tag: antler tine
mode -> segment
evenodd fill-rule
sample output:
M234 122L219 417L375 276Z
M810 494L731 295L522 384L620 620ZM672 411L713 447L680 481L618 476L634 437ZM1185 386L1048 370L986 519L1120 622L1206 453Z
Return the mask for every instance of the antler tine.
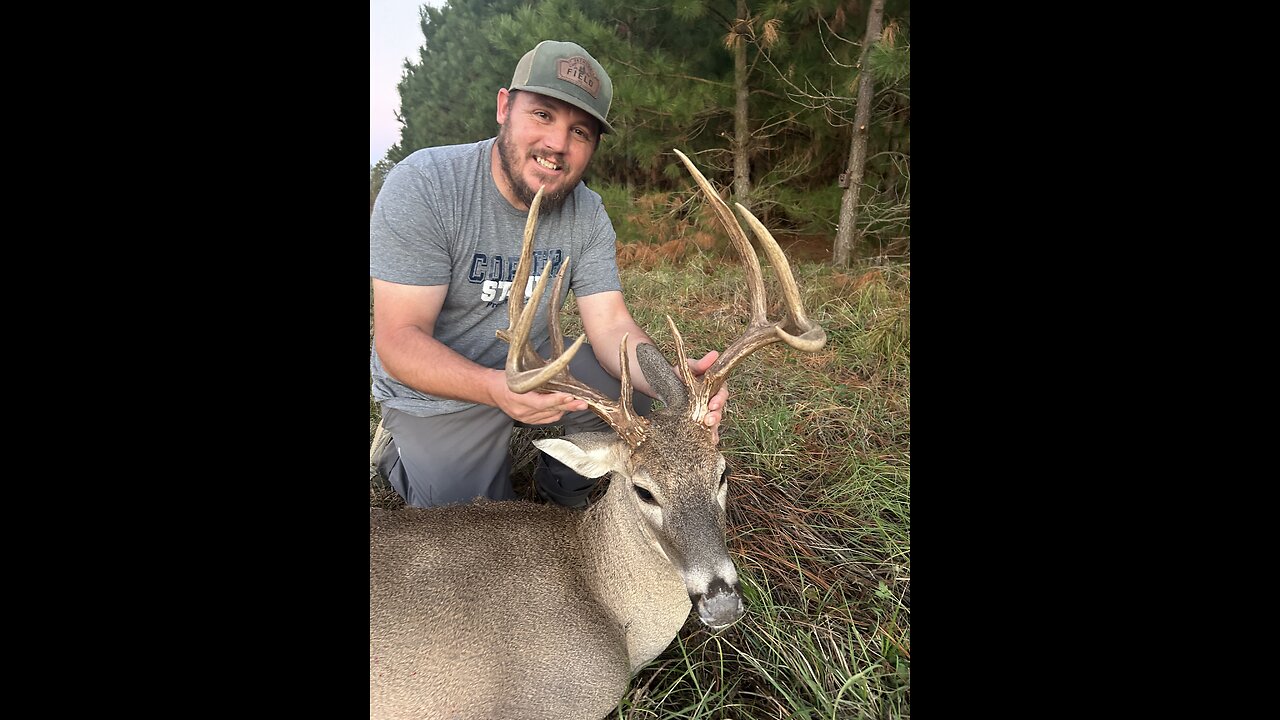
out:
M753 323L764 323L766 314L764 299L762 271L755 253L748 239L727 205L702 174L683 152L677 149L673 149L687 167L708 200L717 217L728 234L733 245L744 261Z
M567 366L586 340L584 333L565 351L556 307L570 259L565 257L557 274L548 306L548 323L554 359L548 361L539 356L529 339L533 322L551 270L550 261L545 265L533 289L527 307L523 302L524 291L531 273L533 242L543 190L540 189L531 204L526 224L520 257L508 300L509 322L507 330L497 330L497 336L509 343L506 371L508 386L513 392L521 393L537 390L567 393L583 401L633 447L640 446L647 433L650 421L634 412L626 349L627 337L623 337L620 351L621 359L622 393L619 401L613 400L573 377Z
M530 206L522 241L521 253L518 261L517 268L509 296L509 326L508 330L512 329L517 318L521 316L523 311L523 297L524 289L527 285L532 269L533 240L537 224L537 220L545 186L540 186Z
M535 351L524 342L513 342L509 334L515 330L518 319L523 316L524 306L524 291L528 284L532 269L533 240L537 225L541 202L545 186L541 186L530 205L523 236L520 256L517 265L516 273L508 294L509 324L507 329L496 331L496 336L510 343L507 365L509 376L511 367L518 367L522 364L517 358L513 358L513 351L524 355L524 363L535 364L540 360ZM553 296L553 302L560 296L556 292ZM536 299L532 306L537 307Z
M775 332L789 345L803 351L814 352L822 348L827 340L825 330L819 325L810 321L807 317L803 306L799 289L788 260L779 245L768 230L748 209L739 203L734 203L744 217L770 259L782 288L793 328L802 334L796 335L787 331L780 322L774 326Z
M511 320L515 326L508 339L509 346L506 370L509 388L514 392L522 393L537 389L563 372L585 340L585 335L581 335L570 348L568 352L561 352L549 364L534 352L531 356L537 360L530 369L525 369L527 356L522 357L526 351L533 351L529 339L532 325L551 266L549 261L544 268L530 298L530 303L517 318L513 316ZM549 315L555 317L554 307L549 306ZM554 295L549 304L553 306L558 295ZM563 264L558 279L563 277ZM517 293L523 295L522 289Z
M730 373L742 359L761 347L781 340L799 350L811 352L818 350L826 343L825 331L807 318L803 308L798 286L791 271L789 263L774 238L755 217L740 204L735 203L746 218L774 266L786 299L787 319L770 323L766 316L763 278L756 253L728 206L712 188L706 179L682 152L674 150L684 163L708 199L746 266L746 277L751 307L751 318L745 332L731 343L699 380L694 380L687 366L682 339L669 318L682 368L682 379L690 390L689 417L698 422L707 412L709 399L719 391Z
M563 337L559 320L559 313L554 310L555 304L548 307L548 320L553 357L561 357L564 353ZM571 258L565 257L562 262L560 270L557 274L552 290L551 303L559 303L561 296L562 283L570 263Z
M619 406L624 418L630 423L642 418L635 413L633 402L633 387L630 380L629 363L627 347L629 333L624 333L619 349L620 375L620 391Z
M675 342L678 360L678 366L681 378L687 388L694 389L696 381L688 364L682 337L670 315L667 315L666 318Z

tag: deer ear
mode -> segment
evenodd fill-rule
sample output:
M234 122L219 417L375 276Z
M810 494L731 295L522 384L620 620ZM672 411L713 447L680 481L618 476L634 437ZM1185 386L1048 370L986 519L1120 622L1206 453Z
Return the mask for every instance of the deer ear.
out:
M613 432L573 433L562 438L541 439L532 441L535 446L566 465L582 476L589 478L601 477L612 471L625 471L629 450L626 442Z
M636 348L637 358L642 371L650 386L669 409L680 411L688 406L688 396L684 384L671 365L656 347L647 343L641 343Z

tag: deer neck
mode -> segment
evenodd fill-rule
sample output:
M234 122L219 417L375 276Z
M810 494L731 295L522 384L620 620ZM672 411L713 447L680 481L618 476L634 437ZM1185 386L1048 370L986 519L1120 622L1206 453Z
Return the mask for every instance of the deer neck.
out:
M691 604L683 579L646 533L644 522L633 509L628 480L615 475L604 497L584 511L580 525L586 571L594 579L592 589L598 600L613 616L626 638L627 649L633 673L666 649L689 615Z

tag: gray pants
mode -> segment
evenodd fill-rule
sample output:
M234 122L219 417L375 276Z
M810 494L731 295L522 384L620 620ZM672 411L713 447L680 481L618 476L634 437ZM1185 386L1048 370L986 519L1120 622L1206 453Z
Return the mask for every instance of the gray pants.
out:
M480 496L506 501L516 497L510 480L511 460L508 446L515 421L498 408L479 404L467 410L429 417L418 417L383 406L382 411L384 430L393 438L376 460L378 471L410 506L427 507L466 502ZM598 479L584 478L553 458L542 453L535 479L540 493L565 506L582 507ZM614 400L620 396L620 381L607 373L595 357L589 345L584 345L569 363L570 374ZM608 425L591 410L566 413L559 421L538 427L562 426L566 434L611 430ZM649 415L652 399L637 391L632 396L638 414ZM575 339L566 337L566 347Z

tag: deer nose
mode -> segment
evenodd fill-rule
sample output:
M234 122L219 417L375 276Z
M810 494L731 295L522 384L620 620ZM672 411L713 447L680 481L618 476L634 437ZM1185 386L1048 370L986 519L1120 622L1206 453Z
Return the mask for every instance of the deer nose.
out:
M698 611L700 620L714 631L720 631L737 621L744 613L744 607L742 602L739 583L735 582L731 586L720 578L716 578L709 586L707 592L698 595L692 599Z

